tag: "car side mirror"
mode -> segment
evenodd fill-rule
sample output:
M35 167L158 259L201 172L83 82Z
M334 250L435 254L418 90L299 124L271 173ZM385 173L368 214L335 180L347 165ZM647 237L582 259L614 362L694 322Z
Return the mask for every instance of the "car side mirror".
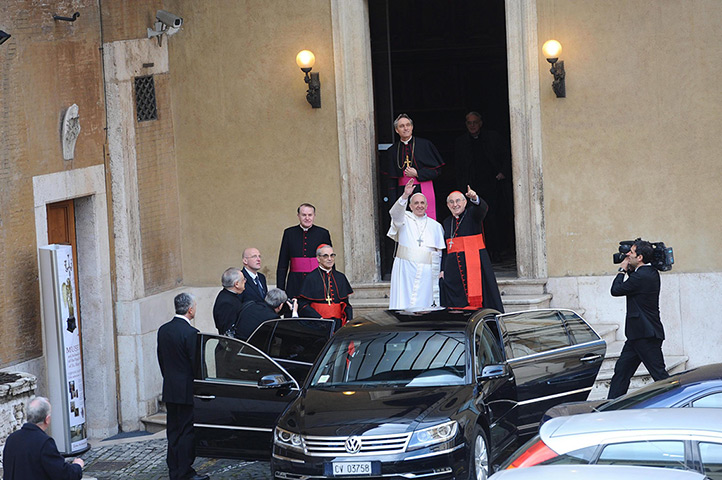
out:
M281 374L271 374L262 377L258 382L258 388L279 388L291 386L293 382Z
M505 362L504 364L488 365L483 368L478 380L490 380L505 377L509 375L509 367Z

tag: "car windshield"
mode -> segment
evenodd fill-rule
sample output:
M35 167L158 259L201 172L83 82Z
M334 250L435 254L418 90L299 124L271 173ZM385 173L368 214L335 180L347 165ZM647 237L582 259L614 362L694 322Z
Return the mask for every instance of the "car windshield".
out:
M453 385L464 385L467 360L464 334L460 332L377 332L334 339L318 366L311 383L311 387L357 386L378 387L382 386L405 387Z

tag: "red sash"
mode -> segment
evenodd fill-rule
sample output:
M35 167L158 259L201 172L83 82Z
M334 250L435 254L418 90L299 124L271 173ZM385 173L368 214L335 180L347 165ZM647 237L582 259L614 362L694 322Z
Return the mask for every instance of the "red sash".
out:
M446 239L448 253L464 253L466 266L467 280L465 285L468 302L470 306L481 308L483 299L482 284L481 262L479 250L485 249L483 234L479 234L471 236L456 237L452 239ZM457 258L460 263L458 255ZM464 281L462 275L462 282Z
M319 303L313 302L309 305L320 314L322 318L327 319L341 319L342 323L342 326L346 324L347 320L345 312L345 308L347 304L345 302L333 303L329 304L324 302L325 303Z
M419 182L418 179L414 179L414 185L419 184L422 192L426 198L427 202L427 208L426 212L427 216L435 220L436 220L435 195L432 181ZM398 179L398 186L405 186L411 178L404 175L404 176Z
M291 257L290 270L292 272L308 273L319 267L318 266L318 261L316 257Z

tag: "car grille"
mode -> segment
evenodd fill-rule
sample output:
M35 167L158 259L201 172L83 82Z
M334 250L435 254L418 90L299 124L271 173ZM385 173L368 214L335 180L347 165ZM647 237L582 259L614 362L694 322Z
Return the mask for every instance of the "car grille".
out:
M307 455L312 456L346 456L367 455L372 454L376 455L393 454L404 452L412 433L410 433L391 435L329 437L325 436L306 436L303 438Z

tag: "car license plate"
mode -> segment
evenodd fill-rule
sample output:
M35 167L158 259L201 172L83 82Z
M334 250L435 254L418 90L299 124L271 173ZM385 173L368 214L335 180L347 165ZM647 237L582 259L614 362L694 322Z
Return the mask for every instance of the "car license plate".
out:
M356 475L372 475L372 466L370 461L368 462L336 462L332 463L332 468L333 476Z

